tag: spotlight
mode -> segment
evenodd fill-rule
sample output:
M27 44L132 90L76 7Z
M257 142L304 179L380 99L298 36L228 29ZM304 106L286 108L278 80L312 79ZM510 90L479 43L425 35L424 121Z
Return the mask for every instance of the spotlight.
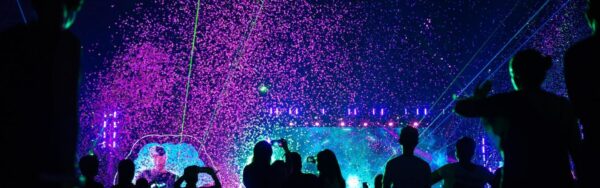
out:
M388 126L392 127L394 125L393 122L389 122L388 125Z
M293 122L289 122L289 126L294 126L294 123Z
M412 125L413 127L417 128L419 126L419 122L413 122Z
M315 122L314 125L316 126L320 126L320 123L319 122Z
M350 175L348 178L347 182L348 186L348 187L353 188L358 188L360 184L360 182L357 176L353 175Z
M366 123L365 121L363 124L364 127L367 127L368 125L367 121Z
M340 126L344 127L345 126L345 122L341 121L343 122L340 122Z
M262 84L261 84L258 89L260 93L261 94L263 95L267 93L269 89L266 85Z

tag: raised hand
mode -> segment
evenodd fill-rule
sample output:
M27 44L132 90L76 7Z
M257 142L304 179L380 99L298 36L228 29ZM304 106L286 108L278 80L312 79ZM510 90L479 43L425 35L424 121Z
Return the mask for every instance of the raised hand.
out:
M491 91L492 85L491 81L487 80L483 83L478 85L475 89L473 97L476 98L485 98L489 93Z

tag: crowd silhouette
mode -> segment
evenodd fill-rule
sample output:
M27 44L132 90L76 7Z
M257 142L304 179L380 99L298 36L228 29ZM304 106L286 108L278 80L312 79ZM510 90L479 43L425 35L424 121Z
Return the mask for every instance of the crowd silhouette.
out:
M493 82L487 81L476 87L472 97L457 100L454 110L457 114L469 118L483 118L485 128L498 139L498 145L503 157L504 166L492 173L482 166L472 162L476 144L472 138L464 137L456 142L456 154L458 162L446 165L432 172L429 164L413 153L419 142L418 129L410 126L402 128L398 142L402 145L403 154L388 161L384 172L374 177L374 188L418 188L429 187L443 180L443 188L481 188L486 186L508 188L531 187L595 187L592 179L599 167L594 157L600 139L600 124L598 107L600 103L600 86L594 74L599 60L600 39L597 34L597 26L600 19L600 10L598 1L588 0L587 20L592 31L591 36L575 44L565 53L564 73L569 99L541 89L547 72L552 66L552 58L534 49L522 50L510 60L509 73L515 91L490 95ZM3 155L0 177L4 187L70 187L76 186L90 188L106 187L94 179L98 176L99 160L94 154L81 157L78 164L83 181L80 185L75 179L76 171L73 164L78 126L77 115L77 91L79 76L79 40L68 30L82 2L78 0L61 0L53 1L33 0L33 5L39 17L38 21L14 27L0 33L1 86L4 94L2 112L6 126L0 126L3 152L20 155ZM258 141L253 149L252 162L243 168L242 183L247 188L278 188L289 187L342 188L347 186L341 172L339 163L334 152L328 149L323 150L309 161L316 163L318 174L303 173L301 153L289 151L287 140L283 139L271 142ZM154 148L153 157L156 169L144 172L136 179L134 162L130 159L119 161L117 181L113 188L147 188L157 184L166 187L195 187L198 182L198 174L208 174L213 180L215 188L222 187L216 171L212 167L187 166L180 178L164 170L165 152L164 148ZM270 161L273 154L272 143L281 146L285 152L285 160ZM28 139L22 139L18 132L30 132ZM13 161L28 161L15 166ZM36 114L36 118L28 117L31 113Z

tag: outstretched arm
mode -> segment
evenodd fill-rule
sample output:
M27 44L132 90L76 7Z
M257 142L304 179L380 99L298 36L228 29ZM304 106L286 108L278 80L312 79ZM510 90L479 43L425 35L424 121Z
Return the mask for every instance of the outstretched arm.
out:
M456 103L454 110L457 113L462 116L469 117L481 117L487 115L489 107L489 103L487 100L487 96L491 89L491 81L487 81L479 86L475 89L473 96L466 99L458 100Z
M214 185L209 188L221 188L222 186L220 181L216 174L216 173L213 168L209 167L202 167L200 172L205 173L209 175L210 175L214 182Z
M183 176L181 177L180 177L176 180L174 184L174 188L181 188L181 186L184 180Z

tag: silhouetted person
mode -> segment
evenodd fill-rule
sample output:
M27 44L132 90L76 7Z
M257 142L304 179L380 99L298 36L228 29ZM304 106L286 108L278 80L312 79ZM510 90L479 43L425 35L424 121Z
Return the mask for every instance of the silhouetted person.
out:
M432 185L442 180L444 180L443 188L482 188L486 186L484 185L493 179L493 174L483 167L472 163L472 159L475 151L476 142L471 138L463 137L456 144L456 155L458 159L458 163L447 164L432 173Z
M169 172L166 168L166 164L168 155L163 147L159 146L156 146L151 149L150 154L153 160L154 166L152 169L146 170L140 173L138 177L143 177L149 181L151 186L155 188L160 188L167 187L174 184L176 177L173 173Z
M568 94L577 116L578 116L583 127L584 138L581 159L584 164L578 167L578 178L584 187L592 187L598 185L593 179L600 167L594 154L600 144L600 108L600 80L597 76L598 72L596 67L600 65L600 54L598 53L600 48L600 38L597 32L598 22L600 19L600 1L590 1L587 2L589 6L586 16L589 25L592 31L592 36L585 39L577 43L568 50L565 56L564 67L564 73Z
M345 181L342 176L338 161L334 153L330 149L325 149L317 154L317 169L319 172L318 180L320 188L345 188Z
M580 141L580 135L576 118L573 113L571 105L567 99L545 91L540 87L545 80L546 72L552 65L550 57L546 57L536 50L525 50L516 54L510 62L509 69L513 86L516 91L489 96L487 95L491 89L491 85L489 81L477 88L473 97L458 101L454 110L459 114L468 117L483 117L486 121L485 125L499 138L500 149L504 156L503 187L553 187L557 185L564 187L573 186L574 182L571 172L569 155L576 156L576 149Z
M252 163L248 165L244 168L243 175L243 183L246 188L263 188L268 187L269 177L270 173L270 166L272 151L271 145L266 141L259 141L255 146L253 152Z
M314 187L318 187L318 179L316 175L302 173L302 159L299 153L295 152L291 152L286 155L286 162L291 169L291 173L288 178L283 187L290 188L297 188Z
M418 135L419 137L418 131L416 128L408 126L401 130L399 141L403 149L403 154L387 162L383 179L383 188L421 188L430 187L430 179L431 171L427 162L414 155L414 151L419 142Z
M268 176L270 177L269 186L271 188L282 188L284 183L287 179L287 175L288 175L286 171L287 170L285 162L281 160L277 160L271 165L270 172L271 174Z
M221 184L220 181L216 175L216 172L210 167L201 167L193 165L194 166L189 166L184 169L184 173L183 176L176 180L174 186L176 188L180 188L183 182L187 182L185 188L196 188L196 185L198 181L198 174L203 173L210 175L213 180L214 184L215 185L208 187L211 188L221 188Z
M501 188L502 171L503 168L499 168L495 170L494 176L490 184L491 188Z
M147 179L143 178L139 178L136 180L135 187L136 188L149 188L151 187L150 184Z
M134 186L132 183L134 176L135 167L133 161L130 159L124 159L126 160L121 160L118 165L118 171L117 184L112 187L114 188L134 188Z
M78 129L77 94L79 77L80 47L79 41L76 36L67 30L81 4L81 0L31 0L32 4L37 14L38 19L27 24L14 27L0 33L0 86L2 92L0 117L2 121L0 128L0 142L3 146L1 151L11 155L4 155L0 163L1 168L0 181L7 187L15 187L22 186L26 182L29 187L72 187L77 184L75 173L75 164L77 160L75 156Z
M98 174L98 170L99 164L98 158L94 155L86 155L80 159L79 164L80 170L82 175L84 176L85 180L83 187L86 188L103 188L103 185L95 180L95 176L99 175Z
M374 180L374 187L377 188L382 188L383 184L383 174L380 174L376 175L376 176Z

